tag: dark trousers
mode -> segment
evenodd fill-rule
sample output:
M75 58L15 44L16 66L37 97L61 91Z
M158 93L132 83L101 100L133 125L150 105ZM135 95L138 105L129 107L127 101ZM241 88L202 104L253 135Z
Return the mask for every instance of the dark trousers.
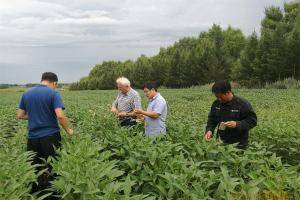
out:
M118 120L120 121L120 125L123 127L131 127L136 125L138 123L134 120L136 119L130 118L126 118Z
M32 151L36 153L32 161L32 164L41 164L44 166L40 166L36 167L36 173L46 168L48 169L47 171L38 177L38 184L34 183L32 189L32 193L40 191L46 189L50 187L50 181L54 181L54 176L51 175L51 171L52 169L50 165L45 166L44 163L43 159L48 160L46 159L50 156L55 158L56 157L55 148L60 148L61 137L59 131L58 133L52 134L44 137L33 139L28 139L27 148L28 151Z

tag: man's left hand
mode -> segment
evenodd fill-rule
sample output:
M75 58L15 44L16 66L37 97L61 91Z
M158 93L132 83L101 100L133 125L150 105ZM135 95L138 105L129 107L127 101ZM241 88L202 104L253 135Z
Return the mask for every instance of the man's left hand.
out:
M139 115L137 114L142 114L143 112L143 110L141 109L135 109L134 112L134 114Z
M118 112L118 117L126 117L127 115L127 113L125 112L120 112L119 114Z
M224 123L225 126L229 128L236 128L237 124L237 122L235 121L228 121Z

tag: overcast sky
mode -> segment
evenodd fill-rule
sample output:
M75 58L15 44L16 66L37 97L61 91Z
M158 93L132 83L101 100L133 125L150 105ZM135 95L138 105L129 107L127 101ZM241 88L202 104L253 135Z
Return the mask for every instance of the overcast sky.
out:
M225 28L229 25L240 29L248 35L255 30L259 32L261 20L264 16L264 9L270 5L283 6L284 0L0 0L0 83L21 83L38 82L43 71L51 71L57 73L61 82L74 82L87 75L93 66L105 60L118 60L135 59L142 54L149 55L157 54L160 47L169 45L185 36L196 36L202 31L206 31L215 23Z

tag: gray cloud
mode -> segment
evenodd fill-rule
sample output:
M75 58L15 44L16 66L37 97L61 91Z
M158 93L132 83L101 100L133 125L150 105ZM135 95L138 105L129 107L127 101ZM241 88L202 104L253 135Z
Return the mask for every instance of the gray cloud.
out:
M75 0L21 0L0 0L0 82L18 83L35 82L39 81L40 73L46 70L55 70L62 78L64 82L72 82L87 74L93 65L107 59L134 59L141 54L152 55L158 52L160 47L169 45L180 38L186 36L195 36L211 27L213 23L219 24L225 28L229 25L242 29L244 33L249 34L255 30L259 32L260 22L264 14L265 7L272 5L283 6L284 0L192 0ZM24 75L17 78L13 74L18 73Z

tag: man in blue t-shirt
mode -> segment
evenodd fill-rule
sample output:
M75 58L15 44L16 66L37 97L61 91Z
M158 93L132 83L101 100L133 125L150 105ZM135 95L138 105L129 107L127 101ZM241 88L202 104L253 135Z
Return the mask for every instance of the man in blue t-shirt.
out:
M27 150L35 152L36 154L33 161L33 164L41 164L43 163L42 159L46 159L50 156L55 157L55 148L59 148L61 139L59 126L57 120L67 133L68 135L72 135L73 131L68 124L68 120L63 111L64 107L61 97L58 91L56 91L58 79L56 74L50 72L46 72L42 74L41 84L29 89L28 91L23 94L17 112L17 118L20 119L28 120L28 133ZM44 174L39 177L38 184L33 190L42 190L49 186L51 178ZM49 172L52 169L48 166Z

